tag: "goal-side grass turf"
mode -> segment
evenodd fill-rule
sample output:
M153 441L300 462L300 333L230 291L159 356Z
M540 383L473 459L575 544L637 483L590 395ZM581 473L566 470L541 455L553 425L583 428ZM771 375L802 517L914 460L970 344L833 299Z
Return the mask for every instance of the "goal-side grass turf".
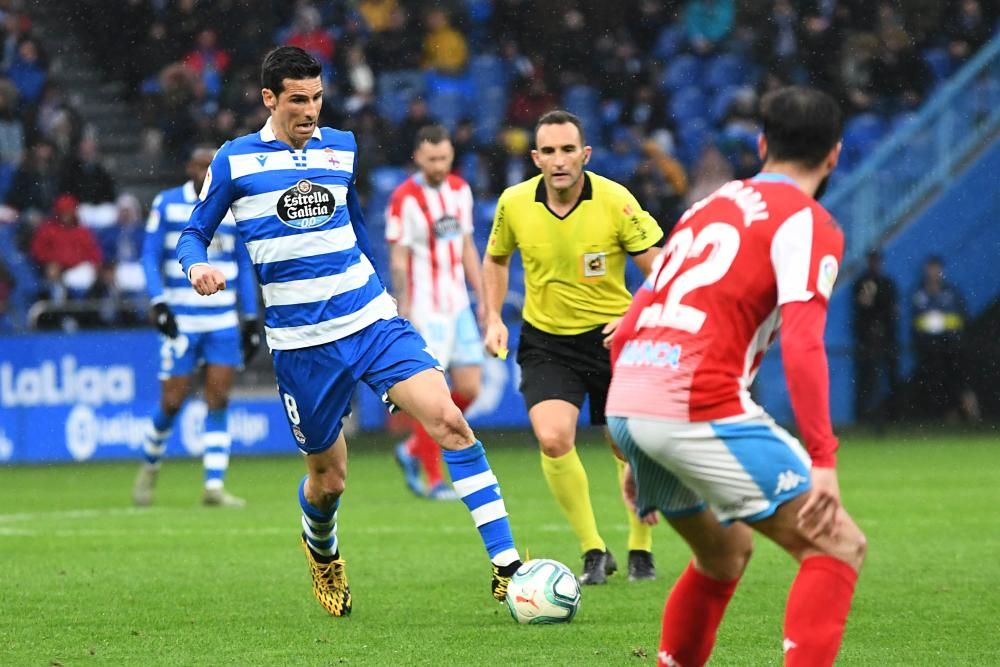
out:
M138 462L0 469L0 665L654 665L661 609L667 589L688 561L685 546L662 524L655 530L656 582L630 583L622 572L604 586L584 588L579 616L568 626L518 626L489 595L489 564L463 505L417 500L406 491L385 436L353 438L348 486L340 515L340 534L354 598L354 615L345 619L329 618L311 596L306 564L298 543L299 510L294 489L305 468L297 457L234 459L228 487L249 501L245 510L206 509L199 506L201 470L197 460L166 460L154 508L131 509L128 494ZM942 436L844 439L840 456L840 479L846 504L869 537L870 546L840 658L839 665L1000 665L1000 443L986 436ZM783 603L796 568L791 559L758 537L755 555L720 630L712 665L780 665ZM559 559L578 572L580 564L574 538L545 487L536 450L526 433L484 434L492 465L501 481L519 547L534 556ZM580 449L587 468L600 529L620 564L627 559L625 520L608 452L594 431Z

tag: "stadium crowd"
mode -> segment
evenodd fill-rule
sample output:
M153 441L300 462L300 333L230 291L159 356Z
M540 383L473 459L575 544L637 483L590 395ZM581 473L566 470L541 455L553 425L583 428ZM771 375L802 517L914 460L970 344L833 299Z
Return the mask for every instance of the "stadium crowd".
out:
M123 82L126 100L143 122L143 155L176 169L195 144L219 144L264 125L257 68L261 54L276 44L299 45L324 65L325 99L321 124L353 130L358 138L362 191L375 237L379 237L389 195L406 175L416 131L430 122L441 122L453 132L456 170L471 184L476 198L476 240L482 245L498 192L532 174L530 130L541 113L562 106L582 117L594 153L588 168L625 184L664 227L669 228L680 211L730 178L751 176L758 169L756 107L760 94L788 82L809 83L833 92L849 112L840 174L849 169L887 132L910 117L932 90L993 35L998 7L982 0L865 1L633 0L612 4L589 0L445 0L433 3L398 0L216 0L129 0L115 3L81 0L70 9L71 29L110 80ZM59 58L57 36L36 31L25 2L1 0L0 15L0 331L28 327L27 311L37 301L100 304L79 316L34 319L36 327L119 326L144 322L145 301L138 261L146 203L120 190L103 162L93 122L74 107L72 90L49 81L49 52Z

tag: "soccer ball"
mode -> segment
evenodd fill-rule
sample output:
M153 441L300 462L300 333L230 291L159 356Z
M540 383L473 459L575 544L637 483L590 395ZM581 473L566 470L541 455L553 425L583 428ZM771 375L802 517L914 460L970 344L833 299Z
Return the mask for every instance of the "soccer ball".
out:
M522 564L512 577L507 589L506 604L513 618L520 624L541 624L568 623L573 619L579 607L581 596L581 590L576 576L562 563L549 559L532 559Z

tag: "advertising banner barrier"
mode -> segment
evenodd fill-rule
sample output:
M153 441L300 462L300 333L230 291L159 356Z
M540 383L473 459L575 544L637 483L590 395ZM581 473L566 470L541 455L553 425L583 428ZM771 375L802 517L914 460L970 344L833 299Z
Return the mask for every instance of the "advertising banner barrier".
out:
M138 458L146 428L159 399L159 337L149 330L67 334L40 334L0 337L0 464ZM236 394L230 402L229 423L234 455L291 453L297 450L276 390L254 398ZM484 366L483 391L467 413L473 426L481 428L528 427L527 413L517 388L521 376L512 354L507 360L489 359ZM195 397L184 406L168 443L166 457L196 456L201 454L200 438L206 411L205 403ZM386 426L386 405L365 385L358 391L354 408L356 421L362 430L381 430ZM516 341L519 326L511 328L512 341Z

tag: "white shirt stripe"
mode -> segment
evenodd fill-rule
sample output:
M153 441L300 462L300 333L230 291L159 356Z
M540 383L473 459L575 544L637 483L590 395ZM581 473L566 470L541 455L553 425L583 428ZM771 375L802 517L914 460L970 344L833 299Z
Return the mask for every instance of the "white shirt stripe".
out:
M342 273L328 276L267 284L262 287L264 302L268 307L311 303L329 300L337 295L360 288L366 284L375 270L366 256L362 255L361 260Z
M283 194L288 190L277 190L243 197L232 203L231 210L237 221L243 221L276 215L277 205ZM332 191L336 206L346 206L347 187L341 185L325 186Z
M490 522L508 516L504 503L501 498L471 510L471 514L475 524L478 527Z
M201 333L229 328L238 326L239 322L238 316L235 310L223 313L212 315L198 315L176 314L176 319L179 329L187 333Z
M309 257L346 250L355 246L356 238L352 225L346 225L332 229L298 234L298 235L259 240L245 243L254 264L260 264Z
M454 482L453 485L456 492L459 496L463 498L482 489L498 484L495 474L490 471L486 471Z
M194 203L168 203L165 207L165 211L164 220L170 222L188 222L195 205Z
M774 234L771 243L770 255L776 278L778 295L777 302L779 306L789 302L808 301L812 298L813 294L808 288L813 239L813 219L812 210L807 207L790 216L785 220Z
M233 180L250 175L269 171L322 169L352 173L355 153L351 151L328 149L305 149L304 167L300 166L302 151L276 150L229 156L231 176Z
M236 302L236 294L234 290L223 290L209 296L200 295L190 287L164 288L164 296L169 304L177 306L211 307L234 306Z
M284 350L319 345L350 335L381 319L388 319L397 315L395 303L385 291L359 310L340 317L314 324L291 327L272 328L264 327L270 349Z

